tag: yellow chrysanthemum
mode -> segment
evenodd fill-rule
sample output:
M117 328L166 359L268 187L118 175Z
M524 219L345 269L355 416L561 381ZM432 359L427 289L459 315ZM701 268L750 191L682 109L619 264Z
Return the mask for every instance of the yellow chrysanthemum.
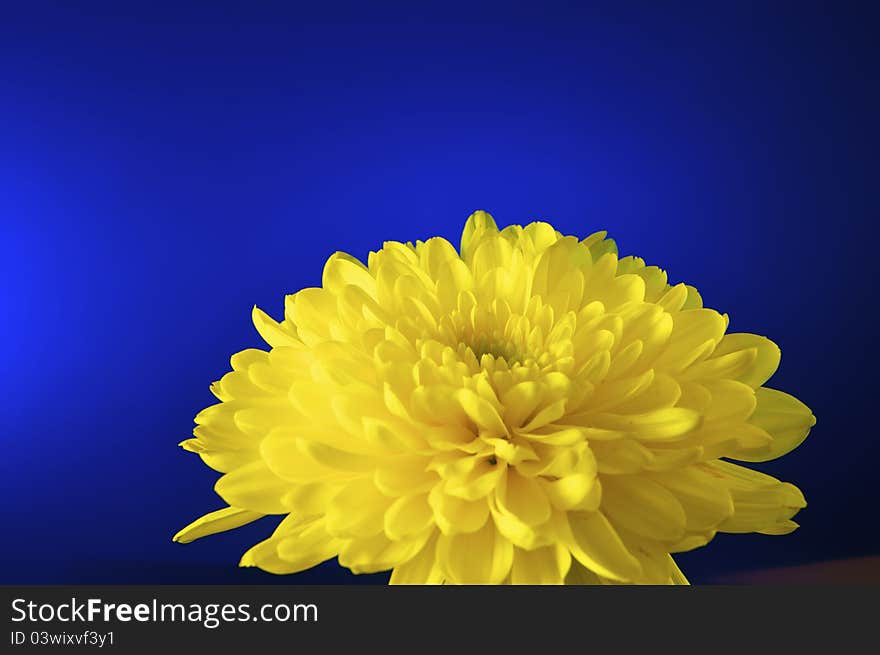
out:
M806 503L798 488L726 460L757 462L777 458L800 444L816 421L808 408L789 394L762 386L778 367L781 352L769 339L751 334L726 334L728 317L705 307L694 287L668 284L665 272L635 257L618 258L616 244L601 231L581 241L541 222L499 230L490 214L476 211L466 222L459 252L442 237L414 244L387 242L364 263L338 252L325 263L322 288L307 288L287 297L280 324L255 307L252 319L270 351L247 349L231 357L232 370L211 388L220 401L197 415L194 437L181 444L223 475L214 488L229 506L198 519L174 538L183 542L240 526L268 514L285 516L271 537L248 550L240 563L275 573L295 573L334 557L356 574L392 570L391 583L687 583L670 554L706 545L717 532L786 534L798 526L791 519Z

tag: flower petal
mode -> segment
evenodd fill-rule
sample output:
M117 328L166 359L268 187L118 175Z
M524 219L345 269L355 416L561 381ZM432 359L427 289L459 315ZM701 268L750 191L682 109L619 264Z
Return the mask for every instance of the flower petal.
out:
M438 485L430 491L428 501L434 513L434 520L444 535L473 532L479 530L487 521L489 517L489 507L485 500L468 501L448 494Z
M181 543L188 543L205 536L233 529L252 522L264 516L264 514L235 507L228 507L207 514L194 521L175 534L173 541Z
M755 390L757 407L748 422L766 431L772 437L772 443L753 452L741 451L732 456L747 461L767 461L782 456L797 447L805 440L816 420L810 409L800 401L789 394L769 388L762 387Z
M640 440L661 442L674 441L682 438L698 427L702 419L699 413L690 409L679 407L661 409L641 414L631 415L622 415L608 413L593 415L590 426L608 430L617 430L627 432Z
M460 250L462 259L469 261L476 247L480 242L484 236L498 233L498 229L494 219L491 215L484 211L478 210L469 216L464 226L461 238Z
M661 485L643 476L621 475L623 476L602 476L603 490L602 509L611 521L638 535L662 541L676 541L684 535L686 522L685 511L675 496Z
M433 524L433 512L427 501L427 494L400 497L386 510L384 517L384 527L385 533L391 540L401 540L421 533Z
M350 482L333 497L328 505L326 512L327 531L334 536L345 537L370 537L382 531L384 527L384 515L394 500L380 493L370 478L361 478Z
M601 511L593 512L573 512L563 519L562 530L562 537L574 557L584 566L601 576L621 581L636 580L641 574L641 566L636 558L630 553L609 521Z
M355 574L368 573L374 573L391 569L411 560L422 550L430 534L428 531L409 540L393 541L389 540L383 533L367 538L357 538L346 541L339 547L338 561L341 565L347 567Z
M276 476L261 459L240 468L234 470L221 477L215 485L215 492L223 498L230 505L251 510L265 514L280 514L288 512L288 508L283 501L283 497L293 486L290 482Z
M454 393L462 408L480 430L484 430L494 435L508 435L508 431L497 410L491 403L470 389L460 389Z
M510 571L513 559L513 545L496 530L494 523L488 522L479 530L468 534L442 535L438 538L437 557L446 577L454 584L498 584L504 580Z
M501 511L514 516L524 523L530 526L539 525L549 520L552 512L549 500L542 487L537 480L531 478L523 477L513 469L508 472L506 479L506 484L502 484L496 491L496 496L498 507Z
M559 545L553 545L536 549L531 551L515 548L510 577L511 584L518 585L553 585L563 584L571 564L571 557L569 552Z
M436 549L437 537L435 533L425 544L416 556L405 562L394 567L388 584L395 585L434 585L443 583L442 572L436 560Z
M772 376L779 366L781 355L779 347L770 340L765 337L747 333L731 333L724 336L713 353L713 357L755 348L756 356L750 367L743 371L736 379L754 388L760 387Z

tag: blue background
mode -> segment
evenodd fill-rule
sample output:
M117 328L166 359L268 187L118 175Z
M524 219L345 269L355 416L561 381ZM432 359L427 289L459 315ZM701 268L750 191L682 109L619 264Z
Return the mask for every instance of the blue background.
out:
M286 3L53 4L37 2L3 3L0 18L0 345L1 349L0 582L333 582L353 580L333 562L286 580L236 566L240 553L272 531L273 519L185 546L171 543L171 535L194 517L222 505L211 489L217 474L175 445L190 433L195 412L213 401L207 386L226 371L231 353L261 344L248 318L253 303L280 317L285 293L319 283L324 258L337 249L362 257L387 239L456 238L468 213L482 207L504 224L547 218L565 232L583 235L607 227L625 254L637 254L700 288L707 305L732 314L731 330L764 333L781 345L784 361L772 384L799 396L814 409L819 423L802 448L762 469L802 486L810 505L798 516L803 528L788 537L721 535L709 547L679 557L694 583L732 572L879 553L877 521L876 298L878 95L874 20L865 7L840 3L616 3L569 6L554 3L442 4L419 10L385 4L298 6Z

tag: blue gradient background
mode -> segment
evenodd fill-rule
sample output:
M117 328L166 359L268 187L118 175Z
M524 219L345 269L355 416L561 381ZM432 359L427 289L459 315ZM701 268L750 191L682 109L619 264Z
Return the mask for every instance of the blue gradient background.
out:
M242 551L271 532L273 519L184 546L170 542L175 530L221 503L211 489L217 474L175 445L190 434L194 413L212 401L207 385L226 371L231 353L261 344L248 319L253 303L279 317L285 293L319 283L323 260L336 249L362 257L387 239L412 240L437 234L456 240L469 212L484 207L503 224L547 218L565 232L583 235L607 227L625 254L637 254L700 289L708 305L731 314L731 330L767 334L783 348L783 365L771 383L804 399L818 415L818 425L802 448L762 469L800 484L811 504L798 516L803 528L788 537L721 535L707 548L679 557L694 583L736 571L879 553L877 522L876 354L875 317L878 114L877 55L867 5L793 3L597 4L576 8L550 3L440 5L419 12L400 6L181 3L159 4L5 3L0 11L0 345L1 351L0 582L377 582L385 576L352 577L333 562L289 579L235 567Z

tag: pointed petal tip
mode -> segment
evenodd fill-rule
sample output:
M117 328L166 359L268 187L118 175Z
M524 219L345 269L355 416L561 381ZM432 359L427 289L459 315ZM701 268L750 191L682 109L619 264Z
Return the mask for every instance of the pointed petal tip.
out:
M256 566L256 562L253 554L254 546L245 551L242 555L239 561L238 566L241 568L250 568Z
M178 443L177 446L184 450L188 452L196 453L200 453L204 450L198 440L193 438L188 438Z

